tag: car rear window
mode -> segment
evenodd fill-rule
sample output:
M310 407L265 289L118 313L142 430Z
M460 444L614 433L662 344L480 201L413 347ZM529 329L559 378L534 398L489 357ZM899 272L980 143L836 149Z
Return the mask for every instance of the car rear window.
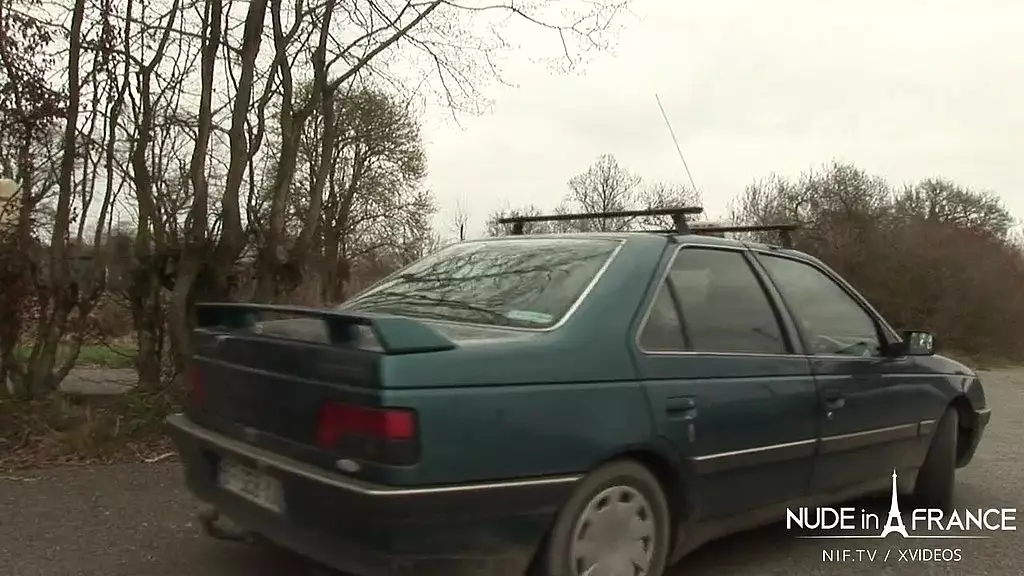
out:
M449 246L386 278L342 305L344 310L387 313L414 317L500 326L539 329L553 327L573 308L619 245L619 241L606 239L533 238L529 239L473 241Z

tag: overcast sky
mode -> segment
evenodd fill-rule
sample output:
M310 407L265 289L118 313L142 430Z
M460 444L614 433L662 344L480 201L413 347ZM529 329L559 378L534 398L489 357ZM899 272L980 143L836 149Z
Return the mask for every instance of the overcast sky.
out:
M647 179L685 181L686 177L654 98L659 93L711 217L723 214L729 201L750 182L774 172L792 177L834 159L850 162L897 183L939 176L998 193L1018 218L1024 215L1024 2L1017 0L770 0L636 0L633 11L639 16L620 37L614 54L602 55L587 67L585 76L554 76L541 66L517 66L512 74L518 88L494 87L487 92L495 104L489 115L462 119L463 128L436 118L427 118L428 180L440 203L442 227L460 200L471 215L471 236L482 232L484 219L495 209L532 203L551 210L566 191L566 181L604 153L614 154L623 165Z

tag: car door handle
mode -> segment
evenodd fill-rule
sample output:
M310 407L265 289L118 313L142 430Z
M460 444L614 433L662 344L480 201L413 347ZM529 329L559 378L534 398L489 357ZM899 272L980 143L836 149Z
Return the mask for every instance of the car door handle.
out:
M696 417L696 402L692 397L684 396L678 397L670 397L665 400L665 410L668 415L673 416L680 416L689 419Z
M827 410L831 411L843 408L845 405L845 398L840 396L832 398L826 399L824 405Z

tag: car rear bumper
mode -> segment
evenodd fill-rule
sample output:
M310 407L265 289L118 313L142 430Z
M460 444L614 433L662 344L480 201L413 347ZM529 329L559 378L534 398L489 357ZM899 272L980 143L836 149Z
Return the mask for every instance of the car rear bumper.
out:
M181 454L189 490L244 530L254 532L284 547L354 576L456 574L523 575L561 504L567 499L577 478L564 476L499 482L423 487L396 487L365 483L298 461L292 460L201 427L181 414L167 418L167 431ZM276 478L282 485L285 507L282 513L273 512L224 490L217 485L218 462L225 457L250 466Z
M973 416L971 420L968 424L969 433L967 436L967 444L959 454L957 461L957 467L963 467L968 465L976 452L991 417L991 408L980 409L973 411Z

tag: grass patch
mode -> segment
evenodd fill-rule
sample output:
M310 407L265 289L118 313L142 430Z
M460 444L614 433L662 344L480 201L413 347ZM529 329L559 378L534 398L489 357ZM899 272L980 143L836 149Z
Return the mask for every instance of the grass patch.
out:
M137 352L134 347L122 345L82 345L76 362L76 366L103 368L133 368ZM27 361L31 353L31 346L22 346L17 349L16 353L20 361ZM58 363L67 357L70 352L70 345L61 344L58 350Z
M64 464L87 464L145 460L172 451L163 429L164 418L180 407L180 398L166 390L161 392L133 391L122 395L81 397L56 392L43 399L28 401L0 398L0 470L25 469Z
M81 348L77 361L77 365L107 368L133 368L137 352L134 348L123 346L89 345Z

